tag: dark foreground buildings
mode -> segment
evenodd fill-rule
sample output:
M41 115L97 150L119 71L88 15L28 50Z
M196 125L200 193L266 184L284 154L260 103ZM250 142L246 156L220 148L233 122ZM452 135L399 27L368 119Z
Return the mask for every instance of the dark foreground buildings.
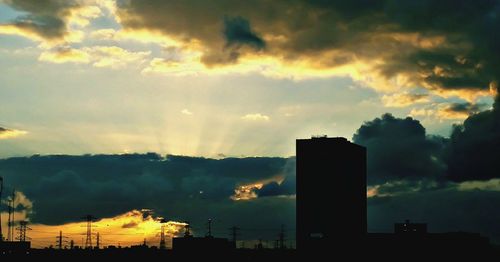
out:
M344 138L320 136L309 139L297 139L296 144L297 206L297 249L299 254L310 256L321 254L341 254L348 255L352 258L368 253L378 257L388 259L426 257L461 257L465 255L473 255L477 257L487 257L493 255L498 258L500 249L493 249L487 238L475 233L458 232L440 233L427 233L427 224L406 222L394 224L394 233L367 233L366 160L366 148L352 143Z
M367 232L366 173L366 149L343 138L338 137L332 138L322 136L309 139L297 139L296 144L297 201L297 250L305 251L329 250L334 243L347 246L358 245L363 241Z
M226 238L218 238L209 236L203 237L186 236L184 237L177 237L173 238L173 250L180 252L222 252L222 253L231 251L235 249L236 247L234 242L230 241Z

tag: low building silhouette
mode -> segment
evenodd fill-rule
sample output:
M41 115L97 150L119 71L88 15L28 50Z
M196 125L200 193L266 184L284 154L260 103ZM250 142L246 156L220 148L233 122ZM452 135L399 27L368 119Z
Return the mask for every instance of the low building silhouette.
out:
M413 223L409 221L411 220L407 220L403 223L395 223L394 226L394 233L399 235L402 234L423 235L427 234L427 224L425 223Z
M0 253L5 254L24 254L30 251L31 247L31 242L29 241L0 241Z
M434 252L441 254L457 254L464 253L469 254L475 252L485 252L490 251L491 246L488 238L480 235L479 233L459 232L431 233L427 232L427 224L423 223L413 223L407 220L403 223L394 223L394 233L368 233L366 245L368 250L384 251L396 253L409 253L417 251L421 254L428 254Z
M219 252L225 252L236 249L235 243L226 238L219 238L210 236L202 237L186 236L188 237L179 237L173 238L172 243L172 247L173 251L178 252L191 252L196 251Z

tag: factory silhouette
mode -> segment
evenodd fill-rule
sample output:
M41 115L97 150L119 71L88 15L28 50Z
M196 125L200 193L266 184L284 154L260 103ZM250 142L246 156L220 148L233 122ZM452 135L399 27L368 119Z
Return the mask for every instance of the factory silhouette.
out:
M90 215L83 216L87 226L85 245L79 247L71 243L69 248L63 248L64 237L61 231L57 238L57 246L44 249L32 249L28 234L30 229L27 221L21 221L14 225L13 197L7 202L9 210L8 233L6 237L1 229L0 256L63 257L106 257L110 255L129 257L151 257L166 256L173 260L200 257L205 259L230 260L241 259L247 261L292 259L297 256L312 257L349 255L353 258L371 254L377 257L389 259L437 256L448 257L460 257L465 255L484 256L500 256L500 250L495 246L490 244L489 239L476 233L459 232L439 233L429 233L425 223L414 223L409 220L394 223L394 233L379 233L367 232L367 196L366 192L367 164L367 148L350 142L346 138L336 137L316 136L309 139L296 139L296 174L297 178L296 199L296 223L295 246L287 244L286 239L294 237L283 228L277 230L277 238L272 248L258 240L252 247L238 246L237 240L239 228L235 226L231 228L231 238L215 237L212 232L212 220L208 221L206 235L194 237L187 222L183 234L172 239L172 249L167 249L166 244L164 223L161 227L159 246L149 247L146 242L125 248L110 245L104 249L99 246L99 234L93 244L92 223L97 219ZM0 198L3 191L3 185L0 191Z

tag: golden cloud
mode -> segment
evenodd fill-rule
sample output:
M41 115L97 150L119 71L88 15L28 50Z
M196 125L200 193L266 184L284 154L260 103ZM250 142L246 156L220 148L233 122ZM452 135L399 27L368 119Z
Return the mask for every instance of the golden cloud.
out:
M69 48L60 48L53 51L43 51L39 57L39 61L49 62L56 63L65 63L69 62L76 63L90 63L90 54L82 50Z
M418 103L425 103L430 101L428 95L424 94L419 94L399 93L395 93L397 94L389 95L383 95L381 100L383 104L387 107L404 107L412 105Z
M230 198L235 201L246 200L250 200L254 199L258 197L257 193L255 191L262 188L264 184L260 183L256 183L254 184L242 185L237 187L234 191L234 196L233 194Z
M410 111L409 115L413 117L421 117L435 119L442 121L443 120L464 120L473 114L477 113L481 111L482 105L473 104L466 102L464 103L445 103L437 104L435 103L423 108L414 108Z
M29 3L23 3L26 1L14 1L8 0L4 3L17 10L28 13L28 15L20 16L11 22L0 24L0 34L19 35L36 41L41 42L41 47L48 48L63 44L81 42L85 34L81 29L89 25L91 20L98 18L103 14L101 9L102 5L99 0L79 1L72 0L64 1L37 1Z
M8 139L18 137L24 135L25 135L28 133L27 131L11 129L1 128L0 126L0 139Z
M245 120L254 121L269 121L270 119L270 117L269 116L258 113L253 113L255 114L247 114L241 117L241 119Z
M84 64L92 63L93 66L98 67L106 67L116 69L125 67L129 64L140 64L146 61L146 58L150 55L151 51L140 51L136 52L127 50L116 46L95 46L91 47L85 47L81 49L65 48L56 48L55 50L43 51L38 60L42 61L56 63L65 63L69 62L76 63L86 63Z
M152 53L149 51L141 51L137 52L129 51L125 49L115 46L97 46L86 50L95 57L95 61L92 66L98 67L121 68L125 67L127 64L140 63L145 62L145 58L149 56Z

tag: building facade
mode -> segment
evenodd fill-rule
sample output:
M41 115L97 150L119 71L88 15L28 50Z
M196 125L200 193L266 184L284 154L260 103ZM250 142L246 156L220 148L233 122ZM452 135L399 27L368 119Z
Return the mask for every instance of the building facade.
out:
M297 139L296 144L297 205L297 250L305 250L324 249L331 245L340 243L347 246L362 245L367 233L366 162L366 148L350 142L344 138L330 138L326 137L314 137L310 139Z

